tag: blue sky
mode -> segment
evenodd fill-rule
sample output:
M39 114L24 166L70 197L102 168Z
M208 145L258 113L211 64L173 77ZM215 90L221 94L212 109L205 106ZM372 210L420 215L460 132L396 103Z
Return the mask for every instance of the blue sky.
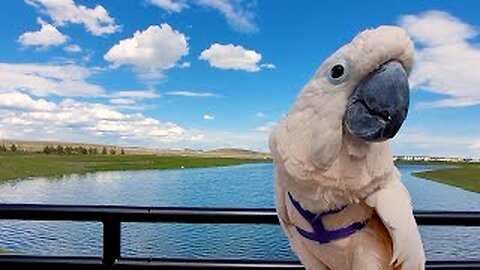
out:
M268 132L288 109L301 89L324 59L362 30L385 24L400 25L408 31L415 42L417 63L411 77L411 108L406 122L393 142L394 154L445 155L480 157L480 88L480 64L478 4L474 1L417 1L413 2L383 1L325 3L321 1L267 1L209 0L75 1L68 0L5 1L1 10L0 77L0 138L61 140L176 148L190 147L194 148L239 147L266 151Z

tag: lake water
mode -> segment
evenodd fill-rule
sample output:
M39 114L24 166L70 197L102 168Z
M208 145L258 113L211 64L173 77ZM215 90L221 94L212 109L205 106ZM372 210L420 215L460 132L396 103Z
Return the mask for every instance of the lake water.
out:
M274 207L272 182L273 174L272 164L248 164L239 166L212 168L175 170L156 170L113 172L102 172L83 175L75 175L56 178L37 178L26 181L8 181L0 183L0 203L30 203L108 205L211 207ZM149 224L129 223L122 225L122 256L192 258L272 259L279 260L296 259L278 225L207 225L173 224ZM102 228L100 223L19 221L0 221L0 248L25 254L48 255L88 255L101 256L101 236ZM415 210L480 210L480 195L442 184L424 180L411 176L412 172L426 170L433 166L399 165L403 180L410 192ZM480 258L480 228L445 227L420 227L428 259L433 260L468 260Z

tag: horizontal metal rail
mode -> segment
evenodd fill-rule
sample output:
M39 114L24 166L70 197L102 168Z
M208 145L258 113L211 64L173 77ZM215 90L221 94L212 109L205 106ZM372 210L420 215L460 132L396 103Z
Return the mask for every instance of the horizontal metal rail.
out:
M103 257L58 257L14 255L0 255L0 269L36 269L43 266L49 269L187 269L195 268L222 269L304 269L297 261L222 260L161 259L153 258L124 258L120 256L121 222L146 222L208 224L278 224L277 216L274 209L255 208L246 208L193 208L106 206L45 205L23 204L0 204L0 219L41 220L60 221L95 221L103 223ZM465 211L456 212L452 211L441 212L427 211L415 211L414 215L419 225L436 226L480 226L480 211L469 212ZM428 261L426 269L480 269L480 261Z
M197 208L175 207L147 207L127 206L59 205L13 204L0 204L0 219L45 220L93 221L104 222L112 219L119 222L157 222L172 223L237 224L277 224L279 223L275 209L259 208ZM419 225L433 226L480 226L480 211L415 211L414 213L416 220Z

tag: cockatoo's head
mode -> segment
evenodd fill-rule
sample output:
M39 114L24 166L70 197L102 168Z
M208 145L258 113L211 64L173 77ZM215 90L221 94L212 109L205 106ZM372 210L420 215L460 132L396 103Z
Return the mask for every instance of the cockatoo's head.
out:
M337 111L338 115L327 115L324 102L318 102L314 99L300 97L299 102L306 103L320 113L325 112L325 117L334 117L338 120L342 119L344 131L361 140L370 141L383 141L394 137L406 118L409 104L409 94L408 75L412 67L413 59L413 44L403 29L391 26L383 26L376 29L364 31L354 38L352 42L342 47L331 56L320 66L310 84L301 95L309 96L314 95L330 99L335 96L342 97L344 102L336 104L342 108Z
M404 30L394 26L382 26L375 29L363 31L348 44L342 47L322 63L311 80L304 88L289 112L272 133L270 147L275 161L283 163L289 173L297 178L305 177L318 169L327 171L324 176L330 173L334 179L346 179L345 173L340 177L340 171L345 172L354 161L360 167L374 168L372 159L391 159L390 153L385 141L395 136L406 118L409 104L409 93L408 76L413 66L413 43ZM369 159L370 167L362 165L358 162ZM342 159L346 165L346 169L339 167ZM369 178L374 177L373 173L368 172ZM339 170L334 174L332 170ZM356 174L352 171L352 177Z

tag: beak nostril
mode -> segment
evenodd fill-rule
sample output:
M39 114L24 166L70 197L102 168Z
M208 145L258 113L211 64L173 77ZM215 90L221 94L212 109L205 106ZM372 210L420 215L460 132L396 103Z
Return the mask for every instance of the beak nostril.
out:
M388 111L384 111L380 113L383 119L387 121L391 121L392 118L391 117Z
M360 100L360 103L364 105L365 109L366 108L370 115L379 117L384 120L384 121L389 122L393 119L392 118L387 110L380 111L376 111L370 108L365 100Z

